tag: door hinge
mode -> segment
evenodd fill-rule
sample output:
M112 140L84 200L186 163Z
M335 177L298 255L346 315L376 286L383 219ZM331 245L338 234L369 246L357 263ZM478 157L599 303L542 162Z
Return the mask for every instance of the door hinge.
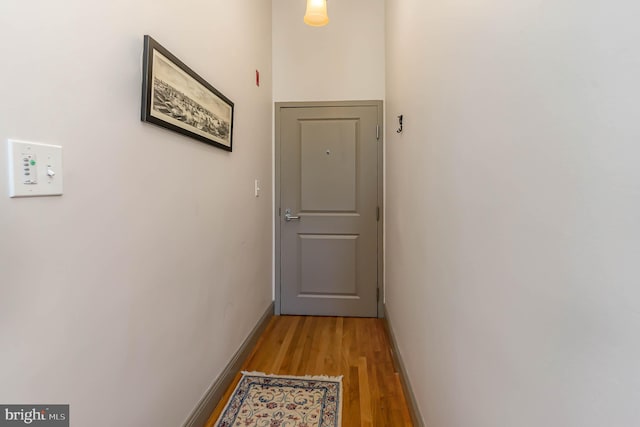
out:
M380 136L380 126L378 125L376 125L376 139L379 140Z
M377 293L376 291L377 296L377 298L376 296L378 303L380 300L380 288L377 288Z
M278 215L280 218L281 214L281 208L280 206Z
M380 208L378 205L376 213L377 221L381 220L380 219Z

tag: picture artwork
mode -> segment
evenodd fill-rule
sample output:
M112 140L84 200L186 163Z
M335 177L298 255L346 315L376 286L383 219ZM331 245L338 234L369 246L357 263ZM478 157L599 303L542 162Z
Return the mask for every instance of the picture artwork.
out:
M234 104L227 98L149 36L145 36L144 47L142 112L142 120L164 127L232 152L232 137Z

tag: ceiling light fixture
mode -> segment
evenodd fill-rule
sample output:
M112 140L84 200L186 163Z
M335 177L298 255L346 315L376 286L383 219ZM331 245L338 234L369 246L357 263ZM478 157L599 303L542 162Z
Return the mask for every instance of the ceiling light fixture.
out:
M307 4L306 13L304 17L304 22L308 25L318 27L328 24L329 20L327 13L327 7L326 0L307 0Z

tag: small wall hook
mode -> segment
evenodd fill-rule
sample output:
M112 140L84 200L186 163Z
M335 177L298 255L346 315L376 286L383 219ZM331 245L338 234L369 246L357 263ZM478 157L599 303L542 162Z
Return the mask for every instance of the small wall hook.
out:
M397 115L399 122L399 128L397 129L397 133L401 133L403 130L403 115L399 115L398 117Z

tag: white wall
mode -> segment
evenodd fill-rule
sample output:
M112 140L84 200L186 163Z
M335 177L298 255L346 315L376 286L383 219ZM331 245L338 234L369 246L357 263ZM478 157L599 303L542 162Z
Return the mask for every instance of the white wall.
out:
M320 101L384 99L384 0L350 0L328 1L329 24L324 27L310 27L303 23L306 4L305 0L273 0L273 92L275 101Z
M640 185L640 121L638 117L640 54L638 50L640 3L629 0L615 2L487 1L454 0L449 2L399 0L387 2L387 305L422 413L429 427L640 426ZM405 133L397 135L391 123L399 113L405 115Z
M176 426L182 423L232 356L271 301L271 12L271 2L209 0L205 1L121 0L94 2L67 0L63 2L3 0L0 5L0 50L2 54L0 120L0 338L0 401L7 403L70 403L72 426ZM140 121L142 35L150 34L236 103L233 154ZM7 198L6 138L57 144L64 146L65 195L51 198L13 199ZM263 196L253 198L254 178L262 180ZM262 88L254 85L255 68L262 72Z

